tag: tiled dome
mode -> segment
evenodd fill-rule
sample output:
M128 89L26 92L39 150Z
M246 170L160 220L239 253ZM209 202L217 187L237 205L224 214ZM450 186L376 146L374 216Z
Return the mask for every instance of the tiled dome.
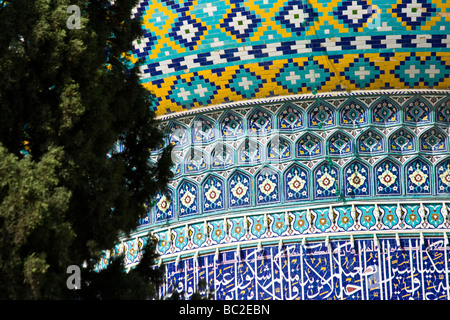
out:
M132 237L116 247L114 252L126 252L126 264L131 267L139 261L139 248L148 240L148 232L153 232L159 241L158 250L166 267L167 282L161 290L161 295L169 295L176 290L190 297L201 279L218 299L448 299L450 251L448 242L450 203L450 9L448 3L435 0L341 0L173 1L141 1L135 13L142 13L146 37L136 43L132 59L143 58L142 82L156 97L153 107L167 133L166 143L173 144L174 178L169 184L170 195L160 194ZM416 274L403 266L425 263ZM434 278L432 285L424 283L426 274ZM153 150L152 160L157 160L160 150Z

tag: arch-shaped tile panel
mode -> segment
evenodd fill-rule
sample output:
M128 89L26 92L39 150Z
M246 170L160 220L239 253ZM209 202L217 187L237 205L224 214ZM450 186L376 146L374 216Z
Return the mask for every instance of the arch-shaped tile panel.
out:
M299 138L296 143L296 154L298 158L316 158L324 155L323 144L323 140L316 135L308 132Z
M384 158L383 160L378 162L374 167L374 182L375 195L380 196L400 196L402 193L402 180L401 164L389 158Z
M314 193L314 198L318 200L325 199L330 199L337 198L340 189L339 172L339 168L335 165L329 163L325 161L318 165L314 171L314 186L315 184Z
M226 188L225 184L225 180L219 176L214 174L209 174L203 181L201 185L202 193L201 191L202 199L202 208L205 213L216 211L221 211L225 209L225 203L226 205L225 196L225 192Z
M411 131L405 128L401 128L393 132L389 137L388 144L388 148L389 152L397 153L402 154L412 153L416 151L416 139L415 134Z
M372 104L371 108L371 112L372 116L371 119L373 124L380 125L392 125L400 123L400 109L397 103L387 97L382 97Z
M337 131L331 135L327 140L327 154L333 156L341 156L348 155L352 154L353 150L353 138L348 134L343 131Z
M322 101L319 101L310 108L308 112L308 126L311 128L319 129L332 127L336 125L336 120L335 109L329 104Z
M235 150L227 144L220 142L216 144L216 146L212 149L211 154L211 168L216 169L224 169L233 166L235 163Z
M292 158L293 151L293 147L289 140L284 138L279 135L275 135L267 144L267 155L266 155L268 162L277 161L281 161L286 160Z
M415 97L411 99L404 104L404 122L410 124L427 124L432 121L431 116L432 116L431 107L427 101L421 97Z
M385 150L385 140L382 134L376 130L369 128L360 134L356 140L356 144L357 152L364 155L379 154L383 153Z
M180 217L201 213L199 205L199 187L195 182L185 179L178 185L177 191L178 197L177 206Z
M311 175L308 169L301 165L295 162L287 168L285 170L283 174L284 190L284 198L286 202L299 201L304 201L309 199L310 194L310 190L312 187L310 179Z
M404 175L406 183L405 188L406 194L417 195L432 195L432 177L431 164L427 161L420 157L417 157L405 164L404 169Z
M437 127L432 127L420 135L419 140L419 147L420 151L427 152L445 152L448 147L448 134L442 130Z
M286 131L287 132L302 130L305 126L305 122L304 117L302 110L298 107L291 104L287 104L281 109L277 115L278 121L277 125L277 129L282 132Z
M241 170L236 170L231 174L227 180L227 192L228 204L229 208L233 209L250 206L252 203L252 195L253 193L252 188L253 184L252 177L248 174Z
M196 117L192 123L191 128L192 143L195 145L200 145L214 141L217 137L217 131L215 122L211 119L205 116L201 115Z
M343 173L344 191L346 196L355 197L366 197L371 195L371 176L370 169L369 165L359 160L353 160L343 168Z
M269 166L264 166L256 173L255 178L255 187L256 205L272 204L281 202L280 181L280 175L278 171Z
M184 171L189 174L194 173L202 172L207 170L209 167L209 158L205 152L201 149L195 148L191 148L189 149L188 149L184 158Z
M350 127L354 127L364 125L368 123L367 108L360 102L353 99L345 103L339 110L339 124L343 126Z
M248 135L264 135L270 133L274 128L273 115L268 111L262 108L257 107L248 115L247 126L248 129L247 132Z
M157 222L169 220L175 217L175 210L174 191L169 188L168 190L168 194L164 194L160 192L157 193L155 200L156 203L153 209L154 213L154 221Z
M440 195L445 195L450 196L450 158L448 157L437 164L436 163L435 170L436 174L435 175L437 190L437 194Z
M254 164L261 163L264 158L264 149L262 145L258 142L250 138L246 138L240 145L237 150L237 164Z
M229 110L224 113L219 121L219 128L221 137L225 139L231 139L240 137L245 135L245 124L243 118L235 112Z

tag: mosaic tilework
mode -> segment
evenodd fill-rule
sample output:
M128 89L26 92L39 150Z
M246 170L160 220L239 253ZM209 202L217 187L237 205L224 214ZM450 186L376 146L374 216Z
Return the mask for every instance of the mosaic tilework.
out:
M173 1L157 0L152 2L142 0L134 12L142 16L145 37L135 43L131 58L132 62L143 59L141 68L143 85L153 92L158 101L154 107L158 115L166 114L203 106L233 101L301 93L398 88L449 88L450 60L449 7L446 2L435 0L358 0L352 1L332 0L328 1L314 0L306 2L294 0L240 1L228 0L217 2L203 0Z
M446 113L450 100L446 94L425 94L418 90L417 93L339 96L314 99L304 99L253 105L236 106L231 110L227 108L167 118L163 123L167 133L167 142L174 145L173 157L177 162L173 168L174 178L170 185L172 203L168 204L164 195L159 194L155 205L141 222L142 227L161 224L168 220L191 219L200 215L219 214L236 211L247 211L262 207L272 208L280 204L347 201L357 199L412 196L431 197L448 197L450 188L448 163L450 156L449 144L450 124L442 115ZM158 156L159 150L154 150L154 157ZM417 106L421 111L415 112Z
M445 197L441 202L437 201L419 202L415 201L383 202L368 201L349 204L317 205L311 208L299 207L287 209L283 211L277 210L252 212L246 212L228 217L224 216L218 216L206 217L191 223L180 223L156 229L154 234L159 244L157 250L163 259L170 258L180 254L192 254L193 250L210 251L218 245L236 247L237 243L246 246L255 245L255 241L276 242L280 240L287 242L302 241L304 237L309 241L313 239L326 239L326 237L341 238L349 237L348 232L352 232L357 236L387 235L396 232L406 237L410 237L414 235L406 232L414 231L416 236L422 233L431 234L442 233L450 233L450 206ZM131 266L137 263L139 259L139 250L148 238L148 235L126 240L124 248L116 248L114 253L123 252L128 255L127 265Z

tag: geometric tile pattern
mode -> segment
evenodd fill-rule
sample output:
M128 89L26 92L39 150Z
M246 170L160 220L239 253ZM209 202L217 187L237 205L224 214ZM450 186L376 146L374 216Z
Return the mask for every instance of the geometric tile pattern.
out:
M419 88L448 88L450 83L450 10L446 2L435 0L313 0L308 2L292 0L237 1L227 0L216 2L205 0L142 2L134 9L135 16L141 15L144 38L136 42L129 58L132 63L142 59L142 83L158 99L153 107L158 116L198 107L250 99L306 93L359 90Z

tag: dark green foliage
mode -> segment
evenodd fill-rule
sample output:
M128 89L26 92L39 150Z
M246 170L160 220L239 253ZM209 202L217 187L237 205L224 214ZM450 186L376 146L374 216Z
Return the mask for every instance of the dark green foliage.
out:
M91 270L84 270L81 277L83 290L74 291L74 297L78 299L83 299L94 300L98 299L105 300L140 299L157 297L159 287L163 282L163 269L154 269L156 243L154 240L147 243L147 245L142 249L144 254L143 258L137 266L124 273L124 261L122 256L118 256L111 260L108 268L97 273Z
M134 229L139 218L146 215L146 209L158 191L165 189L171 175L170 149L165 150L157 164L149 163L149 150L161 144L163 137L154 114L149 108L151 101L150 95L139 83L138 64L132 66L122 54L131 50L133 41L142 35L139 19L131 19L131 9L137 4L138 0L116 0L112 6L108 1L52 0L12 0L0 9L0 264L0 298L26 299L39 298L44 299L69 298L74 295L65 288L67 265L80 265L87 260L90 271L103 250L113 248L120 233L127 233ZM66 11L69 5L77 5L82 9L81 29L67 29L66 22L70 15ZM126 280L132 284L149 275L144 273L129 273ZM106 273L117 278L122 266L116 261ZM117 298L137 297L134 293L113 296ZM119 151L114 149L116 142L124 147Z

